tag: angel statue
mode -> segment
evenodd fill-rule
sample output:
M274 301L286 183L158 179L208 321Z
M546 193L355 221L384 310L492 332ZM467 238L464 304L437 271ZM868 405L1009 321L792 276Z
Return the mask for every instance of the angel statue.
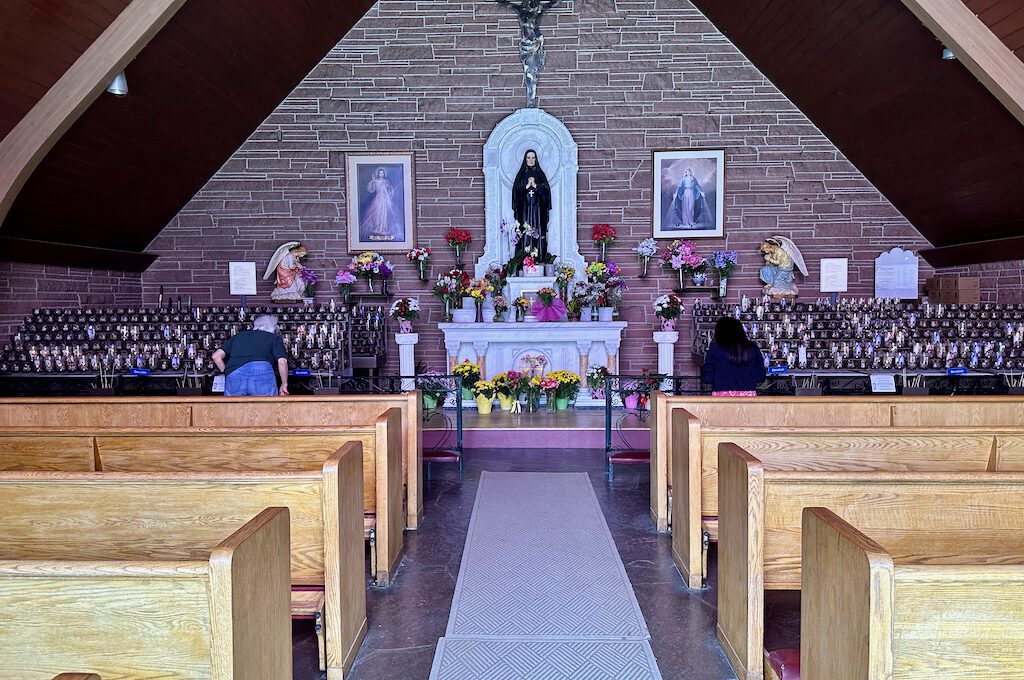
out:
M262 280L268 280L276 270L276 286L271 294L271 301L276 302L295 302L302 301L305 283L299 275L301 268L301 259L308 254L307 248L299 242L293 241L284 244L278 248L271 259Z
M774 236L762 242L760 249L766 264L760 268L760 279L765 283L764 290L765 295L774 298L795 298L798 294L798 289L795 283L794 266L806 277L807 271L803 257L793 241L785 237L779 236Z

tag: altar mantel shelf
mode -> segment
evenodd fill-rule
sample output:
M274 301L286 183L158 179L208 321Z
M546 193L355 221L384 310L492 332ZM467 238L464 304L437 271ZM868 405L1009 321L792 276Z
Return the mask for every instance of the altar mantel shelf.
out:
M481 374L487 378L509 370L528 372L529 357L543 356L546 363L545 373L554 370L570 370L584 377L590 365L605 365L613 374L617 372L617 363L622 333L629 323L622 321L609 322L466 323L444 323L437 325L443 333L449 368L466 359L481 365Z

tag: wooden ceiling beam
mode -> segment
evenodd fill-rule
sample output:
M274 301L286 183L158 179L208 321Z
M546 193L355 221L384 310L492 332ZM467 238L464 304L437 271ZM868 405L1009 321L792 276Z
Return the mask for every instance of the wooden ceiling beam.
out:
M89 269L107 269L116 271L143 272L159 257L154 254L61 243L48 242L4 236L0 235L0 258L5 261L67 266Z
M186 0L133 0L19 122L0 143L0 224L1 226L22 187L40 162L84 111L102 94L115 75L126 67L184 4Z
M953 51L957 58L1014 116L1020 123L1024 124L1024 63L960 0L902 0L920 21L948 48Z
M918 253L935 268L1024 259L1024 236L958 244L921 250Z

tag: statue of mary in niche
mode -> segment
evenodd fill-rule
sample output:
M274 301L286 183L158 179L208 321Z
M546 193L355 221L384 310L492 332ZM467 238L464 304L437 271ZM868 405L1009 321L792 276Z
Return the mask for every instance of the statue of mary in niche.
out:
M543 262L548 252L547 236L548 232L548 218L551 207L551 191L546 175L541 167L535 149L526 150L523 160L512 187L512 204L515 220L521 225L529 225L531 229L523 231L517 243L512 263L520 266L523 258L536 250L539 262Z

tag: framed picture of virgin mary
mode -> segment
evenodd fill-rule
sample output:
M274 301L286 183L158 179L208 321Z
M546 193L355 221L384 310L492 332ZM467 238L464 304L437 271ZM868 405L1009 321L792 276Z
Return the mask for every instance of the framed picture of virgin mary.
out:
M407 251L415 247L414 154L347 154L346 159L346 185L348 232L348 246L350 252L372 251L385 252Z
M677 239L724 237L724 208L725 152L720 149L698 149L700 150L653 151L654 184L653 191L654 204L652 212L654 238Z

